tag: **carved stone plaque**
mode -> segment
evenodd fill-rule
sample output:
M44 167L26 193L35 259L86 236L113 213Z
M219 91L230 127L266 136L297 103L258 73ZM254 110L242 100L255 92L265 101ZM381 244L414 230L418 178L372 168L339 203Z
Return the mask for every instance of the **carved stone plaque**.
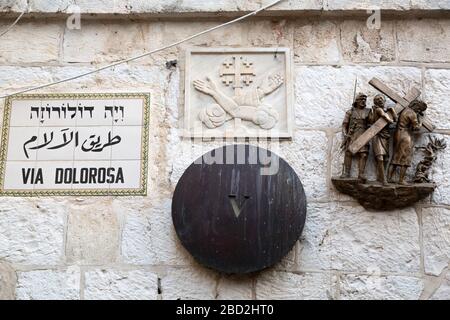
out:
M281 260L293 247L300 236L304 226L306 215L306 199L302 184L292 168L281 158L267 150L247 145L230 145L210 151L192 164L185 172L176 186L172 204L172 217L176 232L183 245L194 257L197 261L206 266L227 273L248 273L264 269Z
M257 137L290 138L292 134L292 91L290 50L286 48L255 48L251 49L195 49L186 53L185 100L185 136L208 138L219 137Z
M148 129L149 117L149 95L141 93L81 93L77 94L33 94L12 96L6 100L2 132L2 142L0 152L0 195L21 196L72 195L145 195L147 182Z

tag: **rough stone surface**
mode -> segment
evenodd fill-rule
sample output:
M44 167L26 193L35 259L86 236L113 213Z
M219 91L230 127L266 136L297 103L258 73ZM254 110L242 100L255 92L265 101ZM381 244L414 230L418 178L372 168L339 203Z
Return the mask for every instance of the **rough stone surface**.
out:
M0 258L15 263L41 265L50 265L59 263L63 257L64 225L64 219L65 211L63 202L56 200L43 200L12 198L2 198L0 205L0 241Z
M180 299L185 300L214 299L216 296L216 286L218 278L218 274L215 272L207 269L201 268L196 265L188 268L170 268L165 276L162 277L161 284L162 298L165 300L173 300Z
M151 210L145 209L140 212L130 212L126 214L122 238L122 255L124 262L132 264L151 264L156 265L160 264L179 265L184 265L189 264L192 259L182 246L177 237L172 224L171 211L171 201L166 201L158 207L156 206Z
M433 62L450 62L450 47L447 45L450 41L450 20L432 20L424 19L422 20L411 20L399 22L397 24L397 31L399 58L402 61Z
M71 206L68 219L66 251L66 258L69 263L86 264L103 264L115 262L119 244L119 223L117 218L112 212L110 201L97 199L94 201L85 201Z
M339 289L340 299L347 300L418 300L424 287L423 282L420 278L406 277L402 276L354 275L344 275L340 277Z
M58 24L28 23L22 23L17 25L0 38L0 63L15 63L19 64L23 63L44 62L53 62L59 60L59 45L62 34L62 26ZM9 25L1 23L0 30L4 30ZM19 38L21 41L14 41Z
M450 124L448 120L450 117L450 110L447 106L450 99L450 70L446 69L429 69L425 71L424 78L424 100L428 105L427 113L430 118L438 129L450 129Z
M434 275L439 275L444 269L450 265L450 210L445 208L436 207L434 208L422 208L423 232L424 260L426 273Z
M343 271L360 272L367 272L374 268L378 269L382 272L400 273L398 272L415 274L420 271L420 256L418 219L413 209L405 209L392 212L368 212L358 205L330 204L327 207L323 206L320 214L330 220L329 240L323 242L323 253L331 255L331 263L332 269Z
M120 22L116 23L100 23L83 21L81 30L74 30L66 29L64 37L64 61L69 62L95 62L114 61L141 54L148 50L148 46L152 39L148 39L148 25L141 23Z
M450 300L450 272L447 272L447 274L440 286L436 291L431 297L431 300Z
M400 92L408 91L413 86L421 87L421 73L419 68L405 67L386 67L382 66L372 67L350 66L337 67L327 66L303 66L295 68L295 106L296 126L303 128L314 128L327 127L340 128L345 112L350 109L354 94L355 82L357 78L357 92L365 92L368 96L368 102L372 101L374 96L379 92L368 84L368 81L375 76L384 82L395 91Z
M14 270L11 265L1 260L0 261L0 300L11 300L15 299L15 290L17 278L16 274Z
M299 62L338 62L340 59L340 54L338 46L339 36L339 29L337 24L329 21L324 21L320 20L315 22L305 21L295 25L294 38L294 44L295 60Z
M292 144L286 146L280 145L279 151L275 150L273 151L286 160L293 168L299 177L304 187L306 195L308 199L318 199L326 196L326 186L327 182L326 173L328 140L325 133L317 131L296 131L294 134L294 139Z
M387 62L395 60L395 48L394 27L394 23L387 21L381 21L379 29L375 28L368 28L367 21L361 20L356 21L346 20L340 26L340 35L342 46L343 56L346 61L359 62Z
M220 278L217 289L217 299L222 300L249 300L253 298L252 288L254 281L253 279L247 276L224 276Z
M330 274L322 273L303 273L299 274L280 272L266 272L257 279L256 290L256 299L268 299L283 300L285 299L300 300L332 299L332 279Z
M102 269L98 270L89 271L85 273L85 282L84 297L88 300L156 300L158 296L158 276L152 272L136 270L126 271L108 270Z
M328 203L308 203L306 220L305 225L298 247L298 262L300 271L317 270L331 270L331 239L330 235L332 220L333 222L331 215L332 209Z
M77 0L75 4L79 5L82 13L98 13L131 14L135 13L170 14L190 13L191 12L217 14L217 12L239 12L259 9L261 3L248 0L240 0L232 1L224 0L214 1L205 6L204 1L200 0L186 0L182 1L170 0L163 2L156 0L117 0L113 2L106 0ZM377 8L387 10L394 10L398 11L414 9L419 10L442 9L449 9L450 5L444 0L401 0L393 2L392 1L370 0L359 1L351 0L317 0L297 1L289 0L283 1L268 10L274 12L288 10L294 12L298 12L315 10L320 11L338 11L365 10L369 8ZM30 0L30 11L43 13L70 12L69 5L75 1L72 0ZM0 11L9 12L20 12L26 8L27 1L23 0L16 1L10 0L4 0L0 6ZM262 4L267 4L271 2L262 2Z
M16 290L17 299L24 300L73 300L80 299L80 272L78 267L70 267L65 270L45 270L22 272L18 272L18 282Z

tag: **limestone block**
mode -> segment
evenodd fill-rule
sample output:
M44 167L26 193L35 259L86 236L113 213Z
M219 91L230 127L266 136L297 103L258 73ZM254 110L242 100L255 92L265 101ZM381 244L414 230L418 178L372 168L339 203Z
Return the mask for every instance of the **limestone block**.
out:
M331 63L340 61L340 55L338 43L339 41L339 26L334 22L326 20L315 21L307 20L298 23L294 25L294 46L295 62L312 62L314 63L325 62Z
M374 269L384 272L402 272L417 273L420 269L419 229L417 216L413 209L406 209L393 212L370 212L357 205L330 203L328 204L314 204L309 206L314 209L307 213L312 217L311 221L317 220L318 228L312 222L311 225L306 224L307 228L314 228L316 238L308 237L311 232L305 231L304 235L313 245L306 243L303 248L304 252L300 252L299 261L301 268L322 269L328 268L330 259L332 269L343 271L360 272L369 272Z
M380 25L380 29L373 28L369 28L365 20L346 20L340 24L340 33L344 60L351 62L389 62L395 60L395 48L394 27L394 23L390 21L382 21Z
M317 270L327 270L331 269L331 259L332 251L330 250L331 246L331 226L333 219L331 215L332 211L332 205L327 203L308 203L307 214L305 225L298 247L298 262L300 271Z
M94 63L115 61L138 55L143 53L149 49L149 44L152 40L148 34L148 24L144 23L122 22L104 22L100 23L95 21L81 21L81 29L77 30L65 29L63 48L63 60L66 62L85 62ZM139 60L139 63L143 63L148 60L144 58Z
M340 299L347 300L418 300L424 287L423 280L419 278L400 276L358 275L341 275L339 287L340 295Z
M174 300L178 299L187 300L210 299L214 299L216 295L215 287L217 282L217 273L208 269L206 269L194 263L190 268L169 268L161 280L161 284L162 298L165 300Z
M420 9L424 10L431 9L450 9L450 2L449 2L445 0L411 0L411 8L414 9Z
M99 200L97 198L95 202L82 202L71 205L68 219L68 223L66 249L66 258L69 263L86 264L102 264L115 262L117 258L119 247L119 222L116 216L112 211L111 204L109 199Z
M237 12L255 10L266 4L270 3L270 1L257 2L248 0L238 0L234 1L224 0L219 0L208 2L207 6L203 0L186 0L182 1L170 0L162 2L158 0L117 0L113 1L105 0L79 0L75 1L71 0L29 0L32 12L54 12L65 11L68 4L75 3L81 7L83 13L117 13L121 14L136 13L166 14L172 12L179 13L196 13ZM352 0L310 0L304 1L286 0L267 10L275 12L282 10L290 10L295 12L315 10L334 11L349 10L347 11L373 9L377 8L387 10L402 10L417 9L421 10L440 9L448 9L450 5L444 0L401 0L397 1L369 0L360 1ZM16 6L12 0L8 0L0 6L0 10L5 11L22 11L26 6L26 0L20 0ZM57 3L52 5L52 1Z
M234 275L232 276L224 276L220 278L217 289L217 299L222 300L251 300L253 295L252 290L254 280L250 276L244 275L242 276Z
M38 1L32 0L27 2L31 3L30 4L29 10L32 12L67 12L68 7L71 5L75 4L75 0L62 0L42 1Z
M243 29L247 34L246 45L252 47L265 47L269 46L276 47L288 47L292 48L292 38L293 26L291 22L282 18L281 20L250 20L245 22Z
M446 69L429 69L425 71L424 80L424 93L423 100L428 104L428 108L426 112L430 119L436 126L439 129L450 129L450 111L448 107L448 101L450 101L450 70Z
M22 272L18 272L18 282L16 290L17 299L22 300L75 300L80 299L80 270L76 267L70 267L65 270L43 270Z
M438 275L450 264L450 210L442 207L437 207L433 208L422 208L423 232L424 261L425 271L427 274Z
M55 23L29 22L21 22L0 38L0 63L16 64L20 64L38 62L56 62L59 58L60 43L62 35L62 25ZM10 24L2 22L0 26L0 30L4 30Z
M446 276L443 280L440 286L431 297L430 299L433 300L450 300L450 271L449 273L448 271Z
M10 264L0 259L0 300L11 300L15 299L15 290L17 278L15 271Z
M0 259L4 259L14 263L38 265L46 265L57 264L61 261L63 256L64 228L64 218L66 210L64 205L64 201L47 199L3 198L0 204L0 229L2 232L0 235Z
M0 12L10 12L8 11L17 12L21 12L25 10L27 6L27 0L3 0L0 5Z
M354 0L324 0L324 10L362 10L373 9L406 10L410 8L410 1L408 0L389 1L379 0L364 0L360 1Z
M50 72L44 68L40 67L20 67L4 66L0 66L0 87L4 94L13 93L13 92L28 86L36 86L41 84L48 83L52 81L52 76Z
M88 300L156 300L158 296L158 278L156 274L146 271L137 270L123 271L106 269L98 269L85 272L85 281L84 298Z
M159 204L154 203L151 208L145 208L140 211L126 212L124 218L124 225L122 235L122 242L121 246L122 258L126 263L143 265L146 264L158 264L185 265L191 263L192 259L182 246L177 237L172 223L171 212L171 200L168 199ZM115 211L124 213L124 209L121 209L120 205L116 204Z
M282 300L286 299L299 300L305 300L330 299L332 296L332 285L333 281L331 275L327 273L304 273L298 274L283 272L265 272L258 277L256 287L256 299L267 299Z
M279 148L279 154L276 149L274 152L285 159L293 168L299 177L303 185L308 201L325 197L327 193L327 156L328 140L324 132L316 131L310 131L296 130L292 142L286 143L281 142Z
M374 77L377 77L387 85L397 92L401 94L408 91L412 86L421 87L421 72L419 68L403 67L386 67L382 66L372 67L350 66L339 67L325 66L304 66L295 68L295 113L297 126L304 128L315 128L326 127L341 128L341 124L344 117L345 111L351 108L354 97L355 81L357 77L357 83L356 92L365 92L368 96L368 107L372 106L373 98L379 92L367 83ZM393 104L388 98L388 104Z
M403 20L397 22L397 32L399 59L402 61L429 62L450 62L450 47L447 45L450 41L450 20L438 20L422 19L420 20Z

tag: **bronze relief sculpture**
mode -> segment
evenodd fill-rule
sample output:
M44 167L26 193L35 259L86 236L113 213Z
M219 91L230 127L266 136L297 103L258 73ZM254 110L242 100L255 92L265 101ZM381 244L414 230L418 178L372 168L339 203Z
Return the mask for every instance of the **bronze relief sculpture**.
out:
M445 148L445 141L430 137L430 143L425 147L414 148L414 135L422 128L432 132L435 126L424 116L428 105L419 99L420 91L414 87L404 98L398 95L379 80L375 78L368 82L396 103L395 107L385 109L386 99L381 93L375 96L371 108L366 107L367 96L362 93L357 95L350 110L346 112L342 125L343 141L340 151L345 151L344 161L341 176L332 178L333 185L341 192L350 195L355 198L367 209L388 210L405 207L425 198L433 192L436 186L429 178L430 169L437 157L437 152ZM424 149L425 157L417 166L415 175L410 183L406 178L407 170L411 165L415 149ZM365 174L367 159L371 151L375 163L376 181L368 181ZM351 177L351 166L354 155L358 158L359 164L357 177ZM392 140L392 157L389 149Z

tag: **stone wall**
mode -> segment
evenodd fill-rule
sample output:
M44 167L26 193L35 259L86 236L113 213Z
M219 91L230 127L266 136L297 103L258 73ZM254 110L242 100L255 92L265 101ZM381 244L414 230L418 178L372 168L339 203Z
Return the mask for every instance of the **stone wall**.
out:
M350 198L334 191L329 178L340 171L340 158L337 149L340 139L340 123L353 98L354 78L358 76L358 90L367 91L370 100L376 93L366 82L375 75L400 92L406 91L413 85L419 86L429 106L429 115L438 127L436 133L450 144L450 21L447 17L448 1L379 1L365 2L401 12L416 10L412 15L382 18L380 29L371 30L366 27L367 15L360 1L320 1L290 2L271 9L271 17L254 18L228 27L179 46L113 69L46 89L40 92L91 92L138 91L151 93L149 184L147 197L80 197L0 198L0 299L242 299L450 299L450 148L440 155L432 177L440 185L433 196L411 208L388 213L366 211ZM288 161L304 184L308 199L307 220L302 238L291 253L280 263L269 270L247 276L228 276L200 267L179 244L171 222L171 196L178 180L191 162L204 153L225 143L221 141L193 141L180 139L183 114L184 50L191 46L208 47L284 46L293 49L295 66L295 132L292 141L255 143L273 150ZM232 13L256 9L261 1L211 1L211 7L200 6L201 1L183 1L181 6L170 5L171 1L115 1L120 20L111 15L81 20L81 31L67 28L65 19L57 17L71 3L78 3L84 12L113 13L104 1L67 1L30 1L32 13L0 39L0 92L5 94L87 71L103 64L163 46L224 21L220 18L191 19L182 15L177 19L130 19L129 13L218 11ZM11 14L20 11L26 1L2 1L1 31L11 23ZM332 11L347 11L348 15L302 16L302 11ZM178 60L176 67L165 67L168 60Z

